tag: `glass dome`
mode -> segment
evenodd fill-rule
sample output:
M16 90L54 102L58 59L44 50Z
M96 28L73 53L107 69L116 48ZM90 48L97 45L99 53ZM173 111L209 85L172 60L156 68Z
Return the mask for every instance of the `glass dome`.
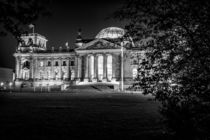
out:
M109 27L104 29L103 29L97 34L95 38L101 38L114 39L122 37L125 33L125 30L121 28L117 27Z

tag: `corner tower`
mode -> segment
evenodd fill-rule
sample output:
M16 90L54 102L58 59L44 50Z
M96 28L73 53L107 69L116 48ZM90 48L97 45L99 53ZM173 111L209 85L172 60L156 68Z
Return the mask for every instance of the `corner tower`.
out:
M18 47L18 51L21 52L33 52L42 51L46 51L47 42L48 40L43 36L37 33L28 33L30 34L25 34L21 35L21 40L23 40L19 43Z

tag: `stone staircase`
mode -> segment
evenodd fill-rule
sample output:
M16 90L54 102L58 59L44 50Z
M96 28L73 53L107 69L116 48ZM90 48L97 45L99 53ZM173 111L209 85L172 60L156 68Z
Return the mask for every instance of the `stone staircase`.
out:
M86 93L90 92L88 93L96 92L94 93L107 92L113 92L114 90L113 86L109 85L76 85L78 86L74 86L68 87L69 88L65 91L69 92L68 91L79 93L83 93L88 92Z

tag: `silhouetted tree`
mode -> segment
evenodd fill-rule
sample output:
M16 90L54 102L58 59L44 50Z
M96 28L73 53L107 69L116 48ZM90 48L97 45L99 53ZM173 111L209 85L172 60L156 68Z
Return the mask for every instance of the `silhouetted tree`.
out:
M1 0L0 3L0 36L3 36L8 34L6 33L10 33L19 41L20 38L19 38L21 34L25 32L25 27L30 24L37 20L40 16L45 16L50 14L49 9L47 9L47 5L49 4L49 0Z
M133 86L141 86L144 94L152 93L162 104L161 109L161 114L165 117L167 125L170 131L180 137L185 137L193 139L210 138L210 73L210 1L194 0L129 0L124 5L122 8L115 12L114 17L121 20L126 20L127 22L126 28L134 40L139 49L145 52L146 59L140 61L139 66L138 75L136 79L137 83Z

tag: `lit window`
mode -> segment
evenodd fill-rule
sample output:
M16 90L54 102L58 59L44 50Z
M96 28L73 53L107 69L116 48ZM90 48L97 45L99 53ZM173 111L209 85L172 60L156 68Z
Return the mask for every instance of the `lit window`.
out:
M137 76L137 72L138 74L137 68L133 68L133 78L134 80Z
M72 81L75 77L75 73L73 69L71 72L71 79Z
M44 65L43 61L41 61L40 64L41 67L45 66Z

